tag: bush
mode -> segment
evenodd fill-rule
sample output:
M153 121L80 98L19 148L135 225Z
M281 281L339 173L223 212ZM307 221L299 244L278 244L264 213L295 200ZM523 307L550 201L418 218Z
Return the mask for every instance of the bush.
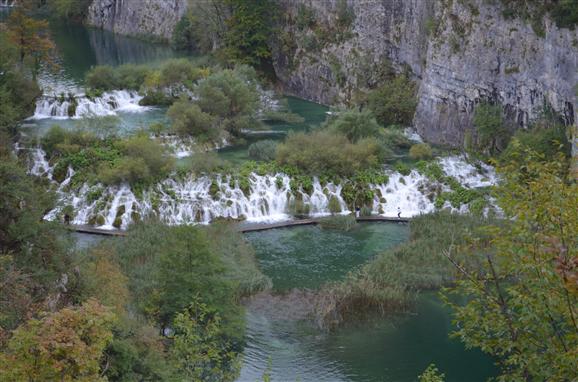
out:
M146 67L141 65L126 64L118 67L115 71L116 76L115 80L117 89L122 89L139 90L148 74L150 73L150 69Z
M309 175L320 175L348 177L353 175L357 172L366 169L376 168L380 164L381 147L374 140L364 139L354 144L348 141L347 137L324 130L320 130L309 133L290 133L284 142L277 147L276 162L282 166L286 165L294 167Z
M561 151L569 158L571 154L571 146L566 133L566 127L559 125L545 127L543 128L538 127L527 131L521 130L516 131L511 142L501 155L501 159L507 161L512 159L512 153L516 151L515 146L520 145L533 151L541 155L546 159L553 158Z
M405 126L411 125L417 104L416 94L417 90L416 84L405 76L398 76L370 93L368 96L368 106L375 116L378 122L384 126L399 124Z
M88 88L100 91L108 91L118 89L139 90L144 83L151 70L144 66L130 64L126 64L115 68L108 66L97 66L90 69L86 74L85 81Z
M185 136L189 136L193 137L200 142L218 142L222 139L223 130L217 125L214 117L207 113L203 112L199 106L186 100L179 100L168 109L167 114L172 122L172 128L178 135Z
M412 146L412 142L405 135L401 129L394 127L388 127L382 131L381 135L379 139L385 146L392 148L408 149Z
M368 111L347 110L343 112L339 113L337 117L327 122L325 126L329 129L346 136L350 142L355 143L361 139L366 138L372 138L377 136L380 131L380 127L372 114Z
M248 149L248 154L251 159L262 161L271 161L275 159L277 144L277 142L270 140L261 140L250 145Z
M509 139L509 134L508 130L505 126L502 116L501 107L498 105L484 104L478 104L475 109L473 119L473 123L477 130L477 148L490 154L494 154L503 150Z
M430 159L433 157L433 153L432 149L430 145L426 143L419 143L421 144L416 144L411 147L409 153L410 157L415 160L423 160Z
M141 134L127 139L121 142L120 146L123 153L127 156L135 158L142 158L147 167L150 171L150 174L153 178L158 179L167 175L172 170L174 162L173 158L169 156L163 146L159 143L151 139L146 134Z
M326 217L318 220L319 226L324 229L329 229L343 231L349 231L354 228L358 224L354 215L338 215L336 216Z
M334 214L342 212L340 203L337 197L335 196L331 196L328 203L328 208L331 213Z
M88 71L85 78L85 82L88 87L95 89L104 91L111 90L116 88L115 73L114 69L110 66L96 66Z
M195 174L212 174L218 172L225 172L231 168L231 164L228 162L220 158L218 154L214 152L208 152L204 153L200 153L194 154L190 157L190 162L187 168L182 172L191 172Z
M226 69L212 74L198 84L195 91L198 96L197 103L203 111L215 116L226 118L232 118L244 115L252 114L258 107L259 96L255 85L248 76L254 76L254 70L252 73L248 68L240 67L234 70Z
M191 89L194 82L203 77L204 73L202 69L195 67L195 65L186 59L175 59L165 62L161 67L160 72L159 85L163 87L168 86L182 84Z
M146 165L145 161L141 158L124 157L117 162L112 166L108 163L102 163L99 168L98 175L101 182L107 185L119 184L123 182L136 183L142 180L149 179L151 175L149 170Z

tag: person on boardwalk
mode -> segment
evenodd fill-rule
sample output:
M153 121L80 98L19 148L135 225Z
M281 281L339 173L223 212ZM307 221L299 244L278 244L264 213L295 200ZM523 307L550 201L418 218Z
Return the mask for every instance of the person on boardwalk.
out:
M401 216L401 210L399 206L397 209L397 216L400 220Z

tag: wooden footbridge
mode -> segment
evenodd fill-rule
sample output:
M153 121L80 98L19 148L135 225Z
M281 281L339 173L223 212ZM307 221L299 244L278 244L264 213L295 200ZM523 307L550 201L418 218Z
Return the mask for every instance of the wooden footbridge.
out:
M317 225L322 218L308 218L306 219L296 219L271 223L254 223L240 222L237 226L238 231L244 233L261 231L280 228L309 225ZM127 236L127 231L116 229L105 229L97 227L85 225L70 225L67 226L69 230L81 233L108 236L122 237ZM356 217L357 222L382 222L407 223L411 220L407 218L397 218L378 216Z

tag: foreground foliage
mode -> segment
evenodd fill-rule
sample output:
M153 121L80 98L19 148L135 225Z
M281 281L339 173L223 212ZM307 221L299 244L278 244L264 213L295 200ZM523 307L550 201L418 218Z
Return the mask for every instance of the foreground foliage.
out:
M519 150L512 154L518 159L500 170L505 182L499 188L499 203L511 223L506 227L492 226L487 229L489 240L472 242L459 250L449 252L463 274L463 278L446 295L455 312L455 319L459 329L455 333L468 347L477 347L499 359L503 369L499 380L510 381L533 380L570 381L578 378L578 290L577 286L578 274L578 186L565 178L567 162L562 153L549 163L530 151ZM482 252L480 267L474 269L455 260L454 255L472 251ZM465 305L452 303L450 297L455 294L468 297ZM525 163L521 169L517 163Z
M78 308L64 308L58 312L47 314L43 319L31 319L24 325L15 330L7 346L7 352L0 355L0 378L4 381L17 381L28 380L33 381L50 380L73 381L105 381L100 372L100 361L104 350L112 338L112 325L114 321L114 316L110 311L95 300L90 299Z

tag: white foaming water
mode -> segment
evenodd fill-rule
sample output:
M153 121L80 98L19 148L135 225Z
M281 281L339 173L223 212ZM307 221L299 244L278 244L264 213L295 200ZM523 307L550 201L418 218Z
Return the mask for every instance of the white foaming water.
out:
M247 196L241 188L238 180L228 176L224 177L218 176L213 179L209 177L191 178L179 182L172 179L167 180L157 187L160 197L157 208L159 218L169 224L207 223L216 218L244 219L254 222L268 222L286 220L290 217L286 212L290 190L289 185L290 181L289 177L283 175L269 176L260 176L253 173L249 178L249 191Z
M329 205L330 200L334 197L339 203L341 213L348 213L350 212L346 204L341 195L342 186L329 183L323 187L321 185L318 178L314 178L313 185L313 189L311 196L299 189L304 204L309 206L310 214L312 216L325 216L330 214Z
M168 179L152 187L137 198L128 184L112 187L85 184L79 188L68 190L75 172L69 167L65 180L57 186L56 191L59 198L58 206L46 215L44 219L53 220L60 218L65 208L71 207L74 212L71 220L73 224L94 224L104 229L127 228L133 221L133 217L157 216L161 221L171 225L208 223L217 218L244 219L250 222L271 222L291 219L291 207L297 195L309 210L311 216L330 215L329 206L332 197L337 200L342 214L350 212L341 194L343 186L330 183L323 185L314 177L311 193L291 189L291 179L286 174L264 175L251 174L243 185L238 177L220 175L195 177L191 176L181 179ZM439 191L448 191L447 187L432 181L414 170L407 177L395 172L390 172L388 183L369 186L374 190L373 213L388 217L397 217L398 207L401 211L401 217L410 217L435 211L433 200ZM484 187L498 182L490 166L482 167L484 175L475 172L476 168L459 157L447 157L439 161L446 172L468 187ZM29 174L46 177L52 180L52 168L40 148L30 149L31 168ZM469 209L464 205L454 211L464 213Z
M48 118L59 119L78 118L94 116L104 116L115 115L119 112L141 112L151 109L148 107L140 106L139 102L143 97L134 91L119 90L115 90L110 92L105 92L101 97L89 98L83 95L61 98L59 97L47 96L42 97L37 101L34 116L30 119L44 119Z
M29 172L29 174L36 176L44 176L51 180L52 180L53 167L51 166L46 158L46 153L40 148L31 149L31 166Z
M430 183L428 179L414 170L407 177L397 172L389 174L389 180L387 184L375 185L371 185L375 193L373 204L373 211L387 217L398 217L398 207L401 213L401 217L406 218L415 216L421 214L432 212L435 208L433 202L427 198L421 190Z
M467 162L467 158L463 156L451 156L449 157L440 158L439 162L444 172L448 175L456 178L460 183L466 187L473 188L485 187L495 185L499 182L495 172L494 168L481 162L477 162L479 168Z

